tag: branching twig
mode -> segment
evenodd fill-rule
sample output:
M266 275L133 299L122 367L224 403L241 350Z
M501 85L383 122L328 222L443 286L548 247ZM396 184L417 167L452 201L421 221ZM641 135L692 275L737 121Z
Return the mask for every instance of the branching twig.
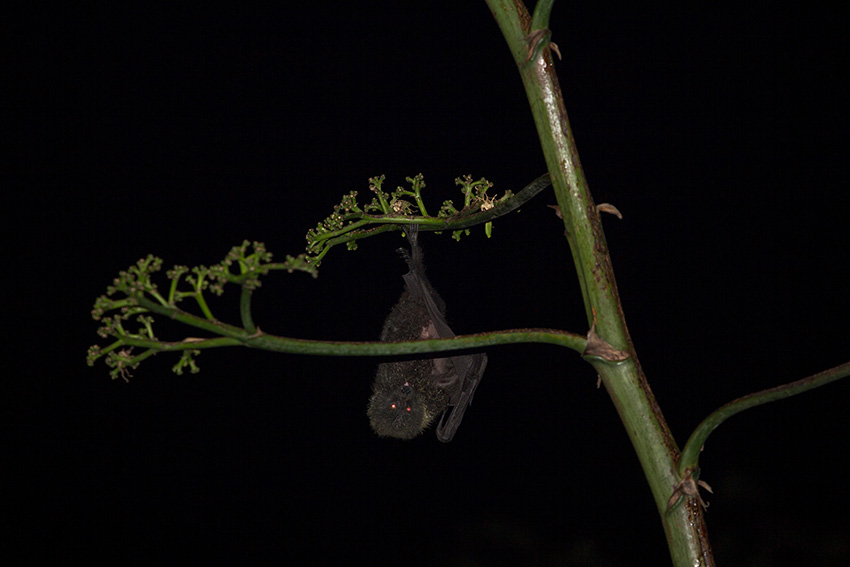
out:
M284 263L274 263L263 243L246 241L230 250L222 262L213 266L175 266L165 274L170 281L165 297L160 293L153 276L162 269L162 259L150 255L119 274L105 294L96 300L92 313L93 319L102 322L97 334L115 341L105 347L91 346L87 358L89 365L104 356L113 378L127 379L143 360L159 352L180 351L183 355L173 370L179 374L187 367L193 373L199 371L195 359L203 349L239 345L291 353L330 355L384 355L437 352L517 342L550 342L583 351L587 342L580 336L553 330L519 330L464 337L452 342L419 341L415 344L365 343L343 343L300 340L274 336L261 332L254 321L250 306L253 292L261 286L261 277L273 270L306 271L315 277L322 257L335 244L346 243L352 249L357 240L415 223L427 230L453 230L455 238L475 224L486 224L488 234L491 220L515 210L550 184L548 175L541 176L516 195L508 192L499 200L486 194L491 185L486 179L475 181L469 176L456 180L464 196L464 207L459 211L447 200L436 217L429 216L420 192L425 186L422 175L409 178L411 190L400 188L389 196L381 190L382 177L371 180L376 199L362 209L356 204L355 193L347 195L331 216L308 234L309 250L317 255L288 256ZM240 326L225 323L215 317L205 294L221 295L229 282L240 286ZM163 340L154 335L154 314L213 335L205 338L188 337L177 341ZM192 299L200 314L193 313L180 306L185 299ZM128 325L135 322L141 326L135 332ZM411 215L414 209L424 216ZM145 349L137 354L134 349Z
M408 224L418 224L421 231L452 231L454 239L459 239L470 227L485 223L489 235L489 223L493 220L514 211L551 184L549 174L537 178L515 195L508 190L501 198L489 197L485 192L493 185L485 179L473 181L470 175L456 180L464 196L464 203L462 209L457 209L450 200L444 202L437 216L429 216L420 194L425 185L421 175L406 179L412 184L412 191L400 187L390 195L382 190L383 176L370 179L370 189L375 195L372 202L362 207L356 202L357 192L350 192L335 209L333 213L307 234L308 245L307 250L312 265L318 267L324 257L333 246L344 243L351 249L355 249L357 240L392 230L398 230ZM421 216L411 214L414 209L420 212Z

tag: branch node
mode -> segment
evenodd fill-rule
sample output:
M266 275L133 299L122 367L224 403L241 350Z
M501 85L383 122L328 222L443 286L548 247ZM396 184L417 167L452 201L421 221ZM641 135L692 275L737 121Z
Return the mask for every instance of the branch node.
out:
M550 41L551 35L551 30L547 28L535 29L523 39L528 45L528 50L525 62L526 64L539 56L543 49L547 47L558 56L558 60L563 60L558 45Z
M699 491L700 486L713 495L713 491L709 484L704 481L698 479L699 470L696 466L687 469L683 478L674 487L672 495L668 501L667 513L673 508L682 497L696 498L702 508L707 509L709 505L702 497Z
M595 330L596 323L595 319L587 335L587 345L582 355L583 357L590 356L596 356L611 362L620 362L629 358L630 356L628 352L616 349L606 341L599 337Z

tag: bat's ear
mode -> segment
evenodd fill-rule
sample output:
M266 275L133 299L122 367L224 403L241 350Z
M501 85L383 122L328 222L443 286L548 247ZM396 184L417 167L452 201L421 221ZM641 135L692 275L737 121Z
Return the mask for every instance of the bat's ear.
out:
M441 337L433 321L429 321L427 326L423 326L420 338L421 340L434 339L442 338Z

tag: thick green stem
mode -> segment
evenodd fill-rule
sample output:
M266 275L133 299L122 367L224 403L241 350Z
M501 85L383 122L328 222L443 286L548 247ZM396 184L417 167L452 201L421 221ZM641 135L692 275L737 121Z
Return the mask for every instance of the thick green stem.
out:
M531 19L525 7L517 0L488 0L488 4L503 33L522 78L562 216L582 291L589 324L594 324L599 337L614 348L628 352L631 356L627 361L614 363L597 358L587 357L601 377L626 428L650 486L665 529L674 565L713 565L701 507L690 497L687 504L667 511L667 502L680 480L677 469L678 449L638 363L621 308L612 266L600 220L583 172L549 49L540 49L539 41L548 41L548 34L532 34Z

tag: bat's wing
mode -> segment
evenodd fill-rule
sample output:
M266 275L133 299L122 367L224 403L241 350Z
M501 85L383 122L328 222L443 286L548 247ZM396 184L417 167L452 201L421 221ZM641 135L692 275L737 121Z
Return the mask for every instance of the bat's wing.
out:
M461 381L461 390L456 400L452 401L449 407L442 416L436 428L436 435L441 442L450 442L461 422L467 407L471 405L474 393L486 368L487 358L485 354L476 354L459 357L452 357L451 359Z
M443 314L445 309L442 300L437 297L430 285L425 275L424 264L421 249L418 244L418 225L411 225L404 228L412 250L406 257L410 271L403 276L407 291L415 298L423 301L429 316L435 327L439 338L450 338L456 336L448 325Z
M471 403L475 391L486 367L487 359L486 354L479 354L450 357L454 370L453 380L459 380L459 386L448 408L441 418L436 430L437 438L443 442L450 442L461 422L466 409ZM410 294L424 302L428 315L440 338L450 338L456 336L445 320L444 311L437 302L443 303L434 293L425 276L421 248L417 245L418 225L409 225L405 230L412 250L407 260L411 271L404 275L407 289Z

